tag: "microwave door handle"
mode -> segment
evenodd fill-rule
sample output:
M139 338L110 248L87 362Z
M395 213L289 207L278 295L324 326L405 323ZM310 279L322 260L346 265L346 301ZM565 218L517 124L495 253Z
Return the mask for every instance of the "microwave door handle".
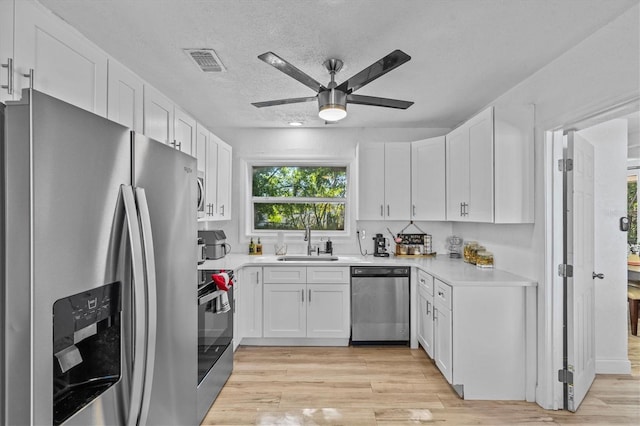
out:
M147 329L146 362L142 403L139 422L140 425L145 425L149 411L150 399L154 370L156 347L157 325L157 297L156 276L155 257L150 217L148 202L144 188L136 188L135 191L142 231L142 238L146 276L147 310Z
M121 185L121 191L123 199L130 247L133 281L133 296L134 303L132 315L134 332L133 345L133 364L131 382L131 389L129 405L126 421L127 426L137 426L141 409L145 370L145 343L146 325L144 320L146 316L145 288L144 279L144 264L142 246L142 241L133 188L128 185Z
M197 209L199 210L203 209L204 205L204 189L203 184L200 179L196 179L196 180L198 187L199 194L198 205Z

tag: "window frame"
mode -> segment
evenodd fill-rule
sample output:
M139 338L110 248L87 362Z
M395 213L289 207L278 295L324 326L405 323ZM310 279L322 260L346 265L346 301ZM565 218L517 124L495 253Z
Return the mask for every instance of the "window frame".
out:
M280 233L286 235L298 235L303 230L276 230L256 229L254 221L254 198L258 198L265 203L275 202L290 203L294 199L296 204L326 202L344 202L345 206L344 221L344 230L314 230L312 234L322 237L350 237L353 198L352 189L354 184L353 179L352 159L326 159L320 160L302 159L296 160L290 159L257 160L246 160L245 181L245 198L246 202L245 221L245 231L246 236L274 237ZM344 198L285 197L253 197L253 167L344 167L346 171L346 190Z

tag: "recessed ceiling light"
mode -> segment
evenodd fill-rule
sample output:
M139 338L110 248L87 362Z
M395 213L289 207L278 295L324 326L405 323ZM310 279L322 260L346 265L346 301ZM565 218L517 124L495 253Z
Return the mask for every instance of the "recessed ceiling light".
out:
M290 127L291 126L298 127L303 125L303 123L298 121L293 121L289 122Z

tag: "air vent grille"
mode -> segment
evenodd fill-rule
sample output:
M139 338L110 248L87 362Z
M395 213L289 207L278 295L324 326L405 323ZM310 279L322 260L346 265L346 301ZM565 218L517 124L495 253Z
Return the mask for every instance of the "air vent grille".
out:
M226 72L226 69L213 49L183 49L189 56L200 68L204 72Z

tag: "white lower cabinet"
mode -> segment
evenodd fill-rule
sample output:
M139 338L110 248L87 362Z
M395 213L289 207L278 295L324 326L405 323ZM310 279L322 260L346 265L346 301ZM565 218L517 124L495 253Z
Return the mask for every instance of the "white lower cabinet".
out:
M438 368L449 383L453 385L453 363L452 332L453 328L451 307L450 303L451 287L437 280L436 279L435 284L433 323L434 325L434 360Z
M264 267L263 330L263 338L272 338L343 339L347 344L350 334L350 300L349 267Z
M417 337L420 344L431 358L434 358L434 317L433 294L433 288L434 278L430 275L420 270L417 272L418 282L417 326Z
M262 267L244 267L239 273L240 278L237 288L240 293L241 303L239 310L239 330L238 341L245 337L252 338L258 338L262 337L263 323L263 296L262 273Z
M418 341L433 360L444 377L463 399L510 400L530 400L530 384L527 379L528 366L526 357L527 311L531 306L527 307L527 287L506 284L500 285L450 285L418 270L417 331Z

